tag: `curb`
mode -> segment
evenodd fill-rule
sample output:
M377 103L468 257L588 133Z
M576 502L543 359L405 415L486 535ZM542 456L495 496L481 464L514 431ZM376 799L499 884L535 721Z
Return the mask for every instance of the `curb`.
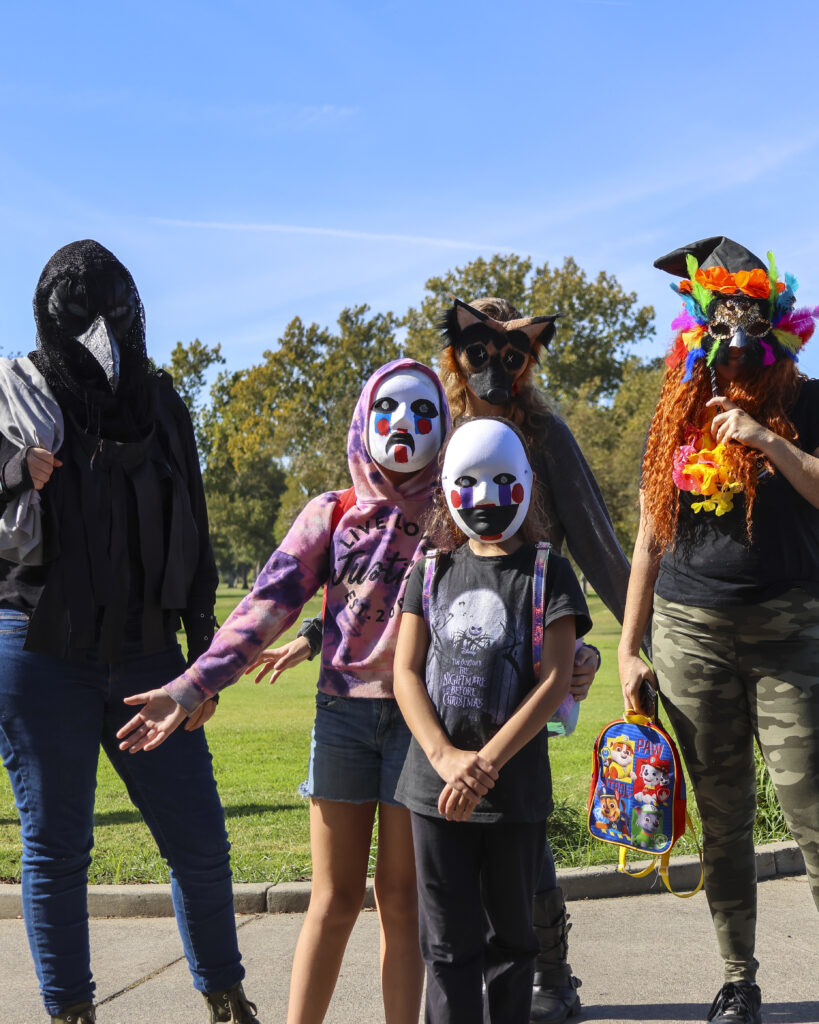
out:
M632 878L620 872L612 865L564 869L556 873L566 901L586 899L622 897L652 893L663 894L667 892L656 871L643 878ZM145 884L140 885L89 885L88 890L88 911L90 917L173 917L170 884ZM263 883L238 883L234 885L234 902L236 914L299 913L306 911L311 893L311 882L275 884ZM805 873L804 859L796 843L791 841L768 844L755 848L758 880ZM694 889L700 879L700 865L698 857L675 857L671 863L670 880L678 891ZM17 884L0 884L0 919L14 919L22 916L21 886ZM363 908L375 908L372 880L368 880Z

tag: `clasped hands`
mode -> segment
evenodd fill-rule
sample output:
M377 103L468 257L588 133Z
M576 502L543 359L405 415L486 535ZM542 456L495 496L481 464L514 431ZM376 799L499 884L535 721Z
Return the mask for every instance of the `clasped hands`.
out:
M438 800L438 811L449 820L467 821L482 798L494 786L499 774L496 768L477 751L464 750L448 745L431 763L445 783Z

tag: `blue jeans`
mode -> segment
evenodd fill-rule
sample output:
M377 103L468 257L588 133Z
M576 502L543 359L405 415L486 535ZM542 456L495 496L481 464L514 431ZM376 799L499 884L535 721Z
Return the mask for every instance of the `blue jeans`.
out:
M87 874L93 842L93 812L99 749L101 744L146 822L171 869L172 898L183 946L196 989L206 993L230 988L244 977L236 938L228 841L204 732L179 729L157 750L132 754L119 752L115 733L136 710L122 703L124 697L163 685L183 671L184 663L178 645L154 656L126 650L120 663L100 664L92 654L60 659L23 650L28 620L22 613L0 608L0 754L9 774L21 821L23 906L28 938L46 1010L52 1014L93 997L87 918Z
M316 696L316 715L312 736L308 780L298 788L301 795L322 799L354 803L378 802L396 806L395 792L410 741L410 734L395 700L391 698L360 698L330 695L319 691Z

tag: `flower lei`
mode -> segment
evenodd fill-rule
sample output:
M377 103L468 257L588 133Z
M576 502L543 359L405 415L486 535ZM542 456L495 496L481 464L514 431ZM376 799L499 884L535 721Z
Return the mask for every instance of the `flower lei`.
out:
M734 494L742 491L742 484L732 478L725 454L725 445L716 442L711 432L712 421L716 412L712 411L705 426L697 428L690 424L686 426L684 443L678 447L673 456L672 478L679 489L703 496L703 500L692 504L693 512L707 511L713 512L720 517L733 509Z
M677 331L666 359L667 365L672 369L685 360L684 381L690 381L696 361L704 357L710 368L721 342L708 336L707 309L715 293L729 295L738 293L757 299L768 299L771 331L761 342L764 354L763 365L771 365L780 357L788 357L796 361L798 352L814 333L814 320L819 317L819 307L794 309L797 279L789 273L780 281L773 254L768 252L769 268L767 274L762 268L732 273L722 267L699 268L696 258L689 254L686 261L690 277L670 286L683 298L683 311L672 323L672 328Z

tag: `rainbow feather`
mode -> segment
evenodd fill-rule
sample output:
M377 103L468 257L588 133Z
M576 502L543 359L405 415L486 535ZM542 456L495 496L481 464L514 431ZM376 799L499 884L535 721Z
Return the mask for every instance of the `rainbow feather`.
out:
M671 325L672 329L681 332L686 332L695 328L701 326L701 322L685 307L682 312L673 320Z
M706 355L704 348L700 347L689 352L688 356L686 358L686 365L685 373L683 377L683 382L690 380L692 376L695 363L700 358Z
M787 314L778 321L773 331L781 331L798 336L803 344L809 340L815 329L814 321L819 315L819 307L802 307Z
M797 353L804 343L803 339L799 336L788 331L778 328L774 328L772 332L777 342L781 348L789 354L794 355Z
M711 295L710 291L695 280L695 276L698 269L698 263L696 259L692 254L688 254L686 258L686 263L692 286L692 295L698 304L703 314L705 314L711 299Z
M794 275L790 274L786 274L784 280L786 286L783 291L777 293L775 311L771 318L775 325L783 316L787 315L792 308L795 302L795 293L798 288L798 282Z
M776 307L778 294L776 289L777 275L777 269L773 252L771 250L767 253L769 268L770 294L769 292L770 317L773 319Z

